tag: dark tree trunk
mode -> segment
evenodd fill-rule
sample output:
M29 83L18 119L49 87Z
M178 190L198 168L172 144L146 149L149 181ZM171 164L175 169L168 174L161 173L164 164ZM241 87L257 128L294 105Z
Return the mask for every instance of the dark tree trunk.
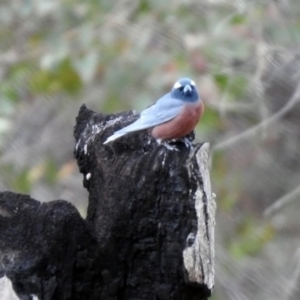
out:
M133 133L107 145L103 145L104 140L116 130L130 123L137 118L136 114L129 112L113 115L98 114L83 106L80 110L74 132L76 142L75 154L80 170L84 177L83 183L90 193L87 219L83 220L73 206L65 201L59 200L41 204L27 196L6 192L0 193L0 228L1 272L10 278L18 294L24 299L30 299L30 295L35 294L42 300L81 299L92 300L96 299L115 300L161 299L192 300L206 299L210 296L214 281L214 225L215 203L211 191L209 173L209 144L195 145L192 150L180 142L173 144L179 151L171 151L163 146L159 146L146 132Z

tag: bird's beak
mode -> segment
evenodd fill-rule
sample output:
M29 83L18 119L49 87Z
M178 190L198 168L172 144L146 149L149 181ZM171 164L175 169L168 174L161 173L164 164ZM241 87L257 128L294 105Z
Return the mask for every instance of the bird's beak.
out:
M184 88L183 92L185 93L189 92L189 94L192 90L192 87L190 85L186 85Z

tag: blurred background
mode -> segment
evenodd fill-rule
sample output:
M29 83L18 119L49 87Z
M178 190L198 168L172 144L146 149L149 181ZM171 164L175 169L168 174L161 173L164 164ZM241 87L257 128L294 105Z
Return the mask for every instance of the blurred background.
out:
M29 194L34 198L43 201L63 199L73 202L84 217L89 196L82 186L82 177L73 158L73 128L79 108L83 103L95 111L110 113L131 109L142 110L168 91L179 77L188 76L196 82L206 107L205 115L196 130L198 142L210 142L212 153L211 178L218 205L216 231L216 281L213 300L267 300L271 299L299 300L300 254L300 153L300 46L300 0L255 1L239 0L142 0L138 1L118 0L0 0L0 189Z

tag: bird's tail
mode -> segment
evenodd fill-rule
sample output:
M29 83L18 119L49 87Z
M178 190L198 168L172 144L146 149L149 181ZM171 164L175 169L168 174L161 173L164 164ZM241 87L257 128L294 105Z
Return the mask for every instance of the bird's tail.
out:
M122 131L118 131L116 132L112 135L106 139L106 141L102 144L106 144L119 138L125 135L127 132Z
M106 144L119 138L129 133L146 129L150 127L149 124L141 124L141 122L139 118L138 120L131 124L115 132L112 136L108 137L104 144Z

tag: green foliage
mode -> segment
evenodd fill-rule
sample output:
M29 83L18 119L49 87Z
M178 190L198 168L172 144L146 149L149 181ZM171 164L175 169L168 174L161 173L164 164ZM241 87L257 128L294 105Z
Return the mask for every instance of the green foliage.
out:
M247 19L245 15L243 14L236 14L231 18L230 23L233 25L238 25L246 23Z
M5 173L10 182L9 185L11 190L22 193L30 193L35 185L39 184L39 182L45 183L53 187L57 182L59 177L59 169L56 163L52 159L48 158L46 160L32 167L24 167L20 170L15 168L13 164L6 165L2 165L2 169Z
M250 218L246 218L237 226L235 235L228 243L229 250L232 256L239 259L243 258L250 255L256 255L261 252L264 247L269 241L273 239L274 235L274 231L273 227L269 224L265 224L259 225L255 220Z
M33 72L29 80L30 89L33 94L37 93L46 94L51 94L59 92L66 92L70 94L75 94L81 89L82 85L81 79L72 64L70 59L63 59L56 67L51 70L41 70L39 69Z
M225 93L229 98L229 100L235 100L233 101L239 100L246 95L248 86L248 82L245 77L239 75L231 76L233 75L228 75L224 73L217 73L219 74L214 74L213 78L214 78L216 84L222 93Z
M32 188L32 183L30 179L29 172L30 171L26 168L23 168L20 172L16 173L15 172L14 178L11 183L11 188L12 186L13 191L21 193L30 193L30 192Z
M3 81L0 85L0 94L3 102L7 101L8 102L17 102L18 98L18 93L16 88L15 85L8 81Z
M57 166L54 161L49 158L48 158L43 167L42 177L48 184L53 185L56 183L57 183L58 177L59 168Z
M141 0L138 5L137 12L140 14L146 14L150 12L151 11L151 7L148 0Z
M228 75L219 73L214 75L214 79L217 85L221 91L224 91L227 87L229 83L229 77Z
M196 129L200 132L200 135L203 134L207 136L222 129L223 125L220 118L219 114L216 110L209 108L211 107L206 107L203 115L200 122L198 124Z
M6 78L0 82L0 98L3 100L0 102L9 102L13 104L17 104L20 100L20 96L26 88L26 86L20 86L20 84L18 83L25 81L28 75L30 69L30 65L28 62L24 61L20 62L13 65L8 69L7 74L8 74Z

